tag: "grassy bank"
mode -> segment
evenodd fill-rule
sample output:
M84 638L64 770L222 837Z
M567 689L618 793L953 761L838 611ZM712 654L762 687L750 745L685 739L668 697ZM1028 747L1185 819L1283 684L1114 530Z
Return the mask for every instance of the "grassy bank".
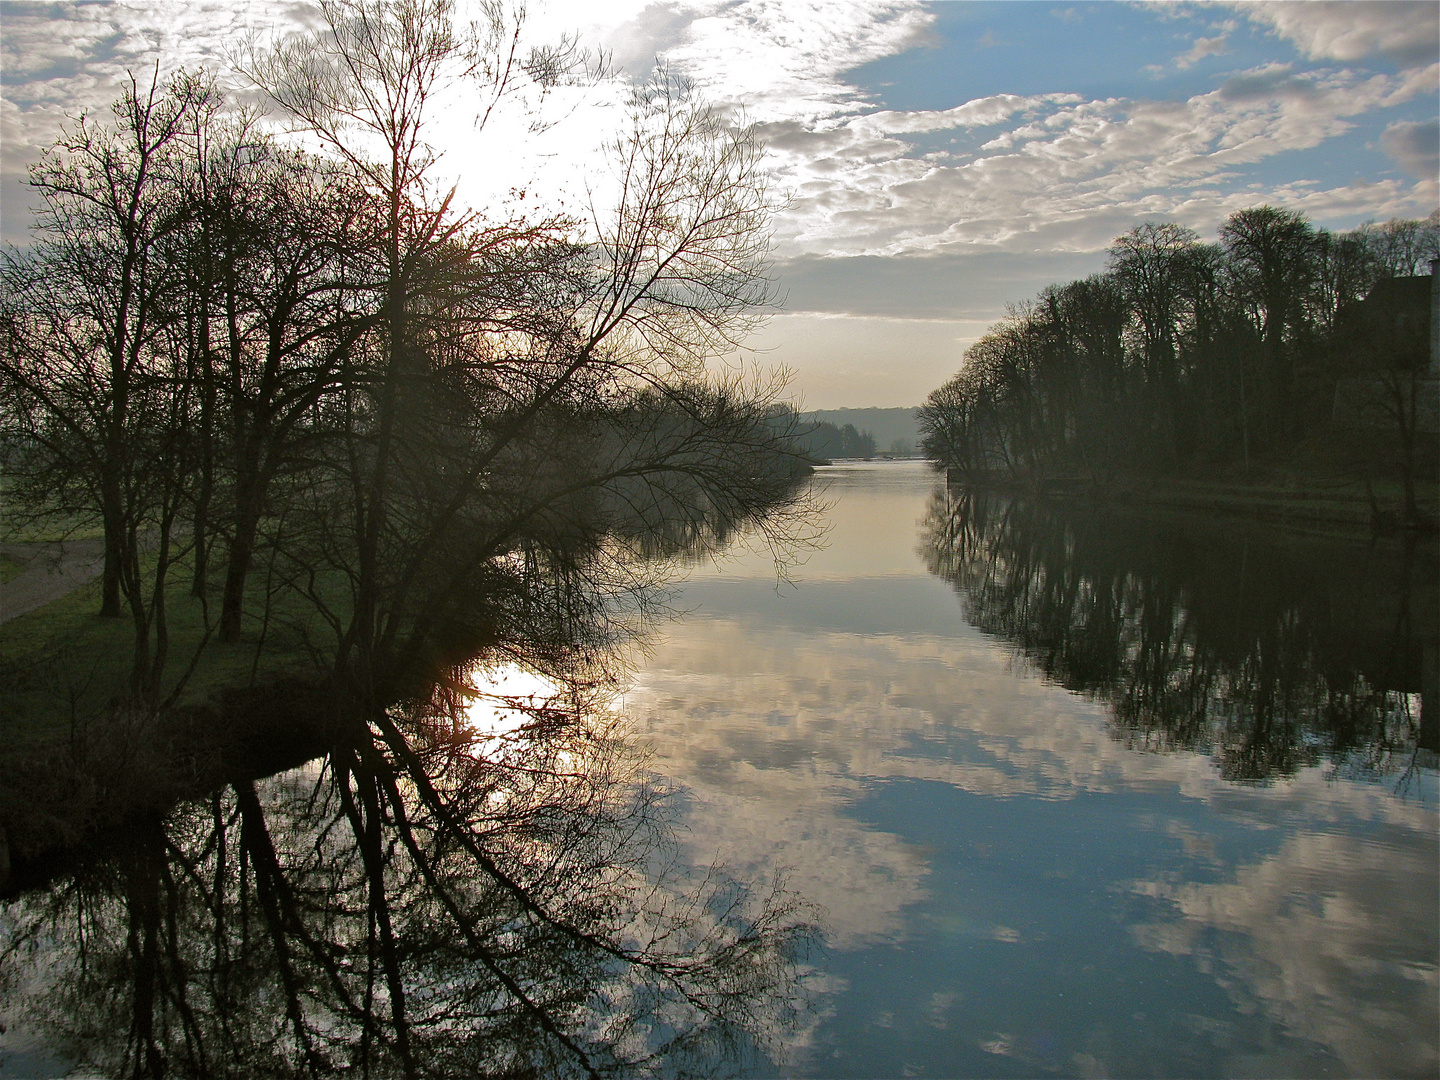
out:
M0 584L7 583L20 575L26 567L24 562L7 554L0 553Z
M297 599L279 598L266 615L263 592L255 591L243 640L224 644L213 633L219 610L189 595L187 575L179 575L166 595L171 639L161 709L128 708L134 637L132 620L98 618L99 579L0 626L0 852L0 896L47 881L62 853L105 844L112 831L138 815L162 814L176 802L235 778L261 776L299 764L322 752L334 717L334 691L325 676L326 639L316 618Z
M1353 481L1342 483L1297 479L1255 483L1170 479L1122 482L1114 486L1109 496L1124 503L1152 505L1215 515L1233 516L1295 528L1350 535L1397 531L1403 519L1403 493L1398 482L1367 485ZM1421 513L1435 521L1438 500L1433 486L1419 497Z
M87 725L128 695L134 654L134 626L128 614L116 619L98 618L100 587L98 578L63 597L0 625L0 694L6 701L4 720L5 758L45 756L65 744L77 727ZM237 643L221 643L215 633L219 602L205 603L189 594L187 574L179 573L166 593L170 641L163 696L178 708L201 705L219 692L319 672L326 642L318 618L295 598L277 597L266 612L266 597L258 588L252 593L245 635Z

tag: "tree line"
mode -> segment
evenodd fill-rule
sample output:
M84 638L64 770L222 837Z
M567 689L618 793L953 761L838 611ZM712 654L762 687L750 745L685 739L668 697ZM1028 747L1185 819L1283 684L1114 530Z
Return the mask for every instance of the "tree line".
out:
M335 670L357 673L379 702L394 692L395 657L434 655L441 637L491 642L554 597L621 587L634 576L620 564L663 532L672 550L714 528L761 521L802 463L773 420L773 392L708 377L704 361L742 339L772 296L766 272L770 205L753 133L724 121L663 73L638 91L606 153L620 192L616 205L585 218L512 212L499 219L459 207L434 174L438 151L425 138L440 92L458 87L488 110L594 73L573 41L523 52L518 27L496 5L479 26L464 27L449 0L328 0L314 29L243 58L240 74L271 116L229 101L211 72L132 80L108 116L77 119L30 173L38 207L33 243L0 261L0 404L7 514L99 525L105 541L100 613L134 625L133 699L160 702L171 648L167 606L179 584L205 607L207 627L223 642L264 626L274 594L299 598L331 633ZM277 117L310 148L274 130Z
M1037 298L1019 305L967 350L960 372L930 395L920 414L926 453L965 476L1039 477L1063 473L1101 480L1135 470L1219 475L1250 470L1299 446L1331 421L1337 382L1351 376L1377 381L1408 483L1416 467L1415 386L1429 361L1425 327L1413 321L1364 319L1360 302L1382 281L1429 273L1429 261L1440 256L1440 214L1337 232L1314 228L1301 213L1261 205L1231 214L1213 244L1174 222L1146 222L1114 240L1104 273L1043 289Z
M827 463L836 458L857 458L868 459L876 456L877 446L873 433L849 423L838 425L827 421L803 418L791 405L776 405L771 412L771 422L778 436L786 440L808 459L820 463Z

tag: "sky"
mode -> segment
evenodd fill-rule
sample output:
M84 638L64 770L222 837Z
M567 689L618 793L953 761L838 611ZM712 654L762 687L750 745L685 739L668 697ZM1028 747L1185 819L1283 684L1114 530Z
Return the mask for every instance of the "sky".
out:
M1433 212L1440 200L1440 6L1432 2L1068 3L1030 2L885 3L741 0L647 3L642 0L530 0L525 33L538 42L568 33L611 58L614 82L560 90L543 105L549 126L537 136L522 110L498 114L479 132L462 97L439 112L431 132L463 199L481 209L500 206L515 187L534 201L575 210L591 198L628 89L662 63L737 122L756 124L777 201L773 255L779 307L734 361L789 372L792 397L808 408L913 406L958 369L964 350L1007 310L1047 285L1101 271L1110 241L1142 221L1173 220L1210 238L1236 209L1267 203L1303 212L1317 225L1335 229ZM206 65L226 77L246 41L313 25L315 8L297 0L203 2L31 3L0 0L0 235L23 245L30 221L26 170L70 116L103 110L127 75Z

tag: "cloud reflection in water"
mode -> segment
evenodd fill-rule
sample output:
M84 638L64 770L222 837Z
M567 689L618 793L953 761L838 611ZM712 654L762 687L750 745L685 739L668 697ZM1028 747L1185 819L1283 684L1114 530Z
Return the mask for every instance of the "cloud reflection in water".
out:
M1136 1069L1368 1075L1411 1072L1435 1059L1436 957L1435 770L1421 766L1413 786L1397 798L1394 770L1373 781L1322 758L1263 785L1233 783L1204 752L1144 752L1121 739L1107 703L1066 692L1021 656L971 627L952 587L926 572L914 539L934 481L920 466L896 463L835 470L825 497L835 503L830 544L796 572L796 585L776 587L768 568L748 559L695 573L679 602L693 613L672 628L645 665L625 707L647 727L657 767L690 792L689 845L698 854L724 849L746 877L788 867L791 884L826 909L838 989L806 1058L811 1074L865 1075L865 1062L1003 1076L997 1055L1021 1068L1106 1073ZM1021 1029L994 1003L1009 1000L1030 1020Z

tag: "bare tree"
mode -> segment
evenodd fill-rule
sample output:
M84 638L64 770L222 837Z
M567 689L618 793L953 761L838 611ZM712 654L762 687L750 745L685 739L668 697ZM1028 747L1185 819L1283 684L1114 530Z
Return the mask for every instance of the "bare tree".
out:
M1356 231L1356 237L1364 246L1373 261L1377 277L1400 277L1422 275L1428 272L1430 261L1440 256L1440 210L1423 220L1392 219L1380 225L1368 223Z
M495 103L523 83L544 87L573 69L582 56L569 45L520 53L518 25L497 7L486 7L481 30L458 28L449 2L327 3L323 28L250 63L251 73L277 105L345 160L383 205L384 293L374 349L377 360L346 460L336 462L352 510L348 541L324 543L352 583L353 604L342 622L341 659L375 673L378 659L429 622L414 623L422 582L461 579L474 568L508 558L515 542L583 488L600 489L622 477L673 475L676 454L634 454L627 461L560 475L562 416L573 417L571 433L612 422L627 399L651 389L667 400L701 374L705 359L730 347L749 330L771 292L765 274L769 209L755 137L694 102L686 86L662 77L635 96L630 129L610 146L619 194L616 208L593 207L587 236L571 238L577 223L557 219L489 223L458 209L428 179L437 155L425 137L429 108L448 85L474 79L486 90L481 125Z
M1199 242L1199 236L1192 230L1171 222L1146 222L1115 240L1110 249L1109 269L1122 289L1141 331L1144 360L1151 377L1158 383L1172 384L1176 381L1177 340L1182 332L1189 301L1188 280L1192 250Z
M7 289L12 295L12 311L47 326L46 343L14 341L26 355L16 365L58 363L89 388L71 401L84 415L67 408L66 425L83 446L94 472L97 506L106 536L101 615L120 615L122 563L133 556L128 536L141 528L126 495L133 434L132 393L153 354L153 345L172 312L178 272L163 247L176 222L174 173L197 117L215 109L215 93L203 78L181 74L162 86L157 76L146 89L133 79L113 110L113 121L107 125L82 116L31 171L31 184L41 199L37 212L37 243L29 254L7 261ZM45 395L45 379L12 367L10 383L24 393ZM39 349L51 349L44 360Z
M34 247L8 257L4 265L6 336L0 367L9 420L21 451L12 467L20 492L37 509L77 510L102 522L106 542L101 615L118 617L123 598L135 627L132 690L145 698L157 693L169 646L165 599L168 570L184 555L173 534L187 503L186 441L192 425L190 384L175 351L185 272L176 251L181 223L179 179L192 135L218 107L218 99L207 79L182 73L163 85L157 80L145 91L134 80L114 107L110 125L82 117L32 171L31 182L41 199Z
M228 541L219 628L221 640L238 640L246 588L262 516L273 514L272 485L280 474L298 469L306 447L327 432L318 410L357 376L356 356L361 338L379 322L373 299L384 283L369 251L376 219L365 193L345 168L278 145L243 122L202 132L205 149L185 190L186 246L180 253L188 269L187 346L200 405L201 470L195 500L196 582L204 582L204 546L212 529L225 531Z
M281 42L270 52L253 54L247 72L281 110L347 163L384 205L384 218L377 240L384 257L384 287L380 318L383 327L366 482L354 487L356 523L355 610L346 646L369 654L380 607L379 586L383 540L389 527L393 458L405 384L424 371L424 350L412 340L411 315L420 287L416 274L471 224L469 215L453 212L452 195L430 191L429 174L437 156L425 133L435 97L457 81L475 81L489 93L488 103L477 120L482 125L489 112L523 77L543 82L555 79L567 65L563 50L519 53L520 18L510 18L499 4L484 5L480 25L460 26L452 0L329 0L321 5L322 27Z

